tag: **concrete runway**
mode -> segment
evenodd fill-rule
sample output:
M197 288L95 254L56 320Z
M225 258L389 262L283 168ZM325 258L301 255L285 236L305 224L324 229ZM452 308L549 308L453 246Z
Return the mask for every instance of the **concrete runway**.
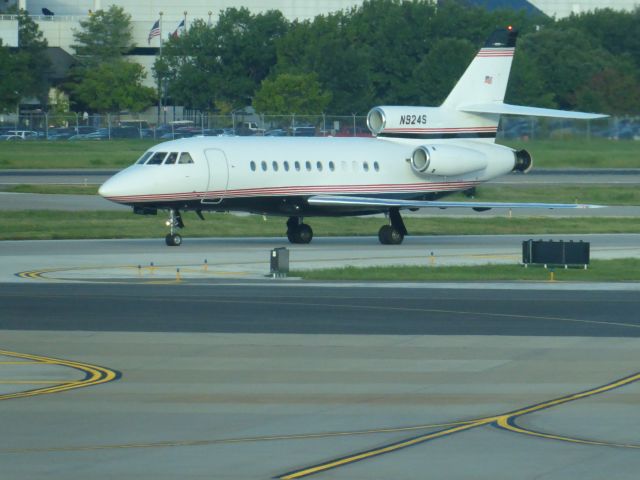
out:
M191 239L178 249L168 249L161 239L121 240L0 242L0 417L0 479L246 479L250 478L411 479L418 477L496 479L636 478L640 463L640 328L638 284L353 284L308 283L292 279L265 279L270 248L285 245L284 239ZM410 237L401 247L381 247L375 238L317 238L311 245L290 247L293 269L349 264L424 264L518 262L522 236ZM640 255L640 235L580 235L591 243L595 259ZM176 266L182 268L182 282L175 283Z

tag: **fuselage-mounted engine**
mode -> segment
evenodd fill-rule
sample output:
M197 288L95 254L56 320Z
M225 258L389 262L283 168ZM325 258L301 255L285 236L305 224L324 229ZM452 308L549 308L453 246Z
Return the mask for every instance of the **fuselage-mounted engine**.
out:
M523 149L514 152L515 161L513 170L518 172L527 173L531 170L533 163L532 157L528 151Z
M423 175L454 176L462 175L485 169L488 163L488 158L483 152L453 145L437 144L419 146L414 150L411 156L410 161L411 168L416 174Z

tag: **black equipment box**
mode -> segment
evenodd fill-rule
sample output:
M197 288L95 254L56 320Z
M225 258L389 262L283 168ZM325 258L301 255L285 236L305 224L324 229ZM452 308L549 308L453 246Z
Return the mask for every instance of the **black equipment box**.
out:
M586 267L590 262L590 243L581 241L576 242L572 241L558 241L528 240L523 242L522 247L522 262L526 265L530 264L559 265L581 265Z

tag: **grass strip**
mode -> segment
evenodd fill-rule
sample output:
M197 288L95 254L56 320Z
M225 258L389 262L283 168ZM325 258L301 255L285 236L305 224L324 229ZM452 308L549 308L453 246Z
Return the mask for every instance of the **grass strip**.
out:
M300 277L306 280L363 281L412 281L416 282L441 281L550 281L550 271L542 266L534 265L525 268L521 265L501 265L495 264L471 266L430 266L425 256L425 266L418 266L358 267L351 267L291 272L290 276ZM598 281L606 282L619 281L640 281L640 259L628 258L609 260L592 260L587 270L576 268L553 267L555 281L583 281L587 282Z
M68 169L91 168L122 168L132 164L148 148L161 142L157 140L141 139L129 139L125 140L95 141L50 141L4 142L0 143L0 169ZM534 157L534 168L640 168L640 157L638 153L638 141L615 141L600 139L563 139L561 140L533 140L525 141L505 140L500 142L515 149L527 149Z
M31 184L23 184L19 185L12 185L2 189L2 191L16 193L47 194L59 194L82 195L97 195L99 185L85 185Z
M164 215L152 216L141 216L126 212L92 212L83 211L73 212L38 210L34 211L5 211L0 218L0 240L50 239L133 238L164 238L167 232ZM626 233L640 233L640 218L616 217L576 217L562 218L505 216L501 217L408 217L404 220L411 235L519 234L537 236L549 234ZM286 217L263 217L256 215L241 216L222 213L204 213L208 221L203 222L192 212L186 212L182 215L187 227L181 232L186 239L190 237L240 237L251 236L284 237ZM379 217L318 218L307 219L316 236L375 236L385 220Z
M95 168L123 168L134 163L147 148L161 142L154 140L137 140L85 141L45 141L3 142L0 146L0 169L72 169Z

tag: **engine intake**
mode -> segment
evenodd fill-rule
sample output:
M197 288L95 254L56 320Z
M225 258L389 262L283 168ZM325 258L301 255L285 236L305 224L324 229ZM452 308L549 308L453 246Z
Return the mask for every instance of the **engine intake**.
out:
M428 147L424 146L415 150L412 155L411 160L411 166L413 170L417 173L425 173L427 170L431 162L431 156Z

